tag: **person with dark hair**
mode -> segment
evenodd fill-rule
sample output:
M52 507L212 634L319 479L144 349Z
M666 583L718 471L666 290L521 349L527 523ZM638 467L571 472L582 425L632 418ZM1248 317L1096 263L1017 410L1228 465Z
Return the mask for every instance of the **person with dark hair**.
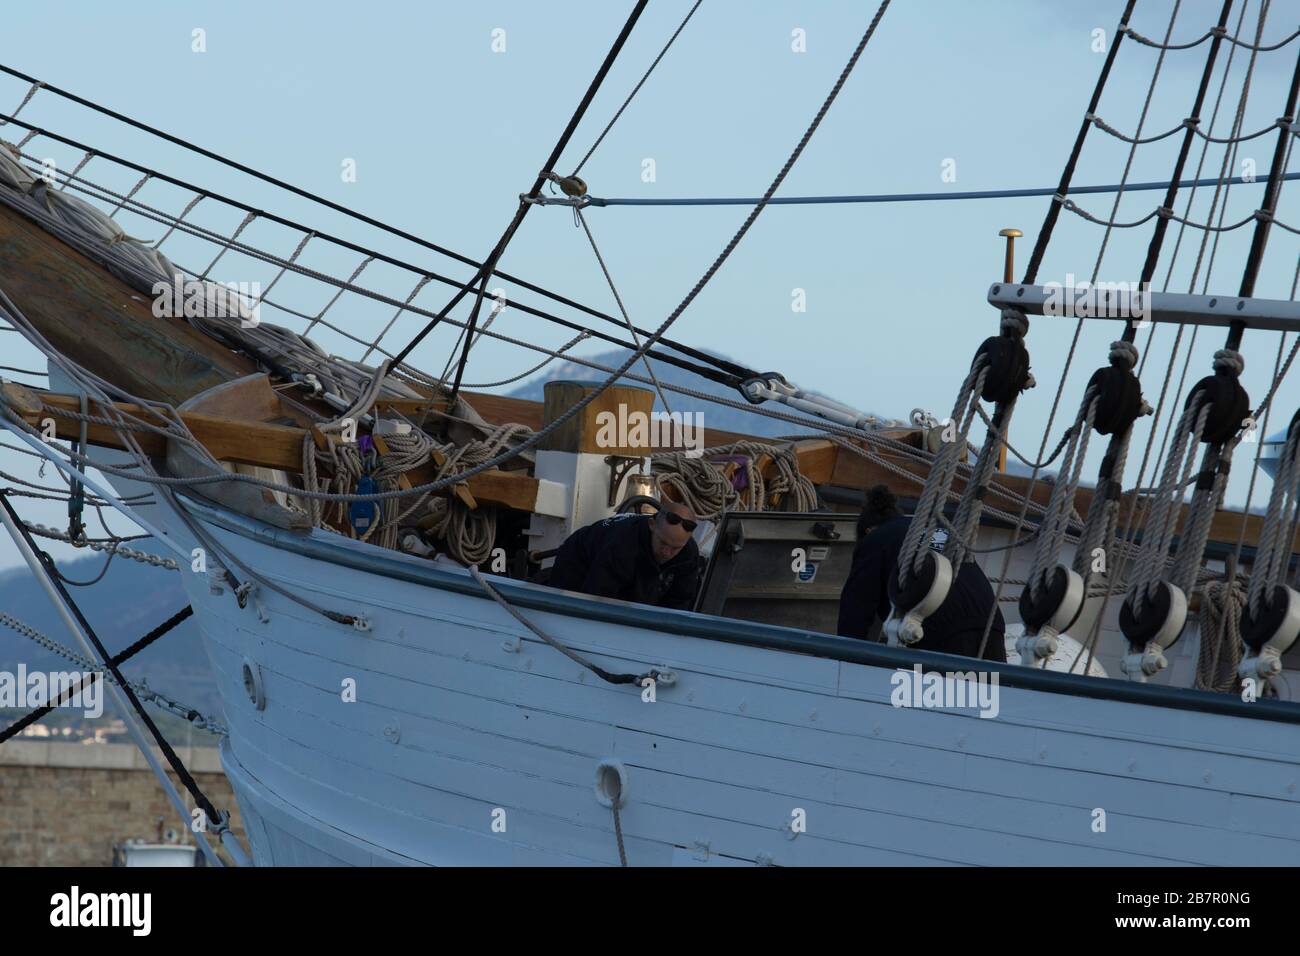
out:
M699 573L699 550L692 536L698 521L689 506L664 495L655 514L618 514L586 526L571 534L560 547L546 583L550 586L600 596L688 611L695 600Z
M877 623L885 621L891 609L888 593L889 581L897 572L902 545L912 519L903 516L893 493L884 484L868 488L858 523L859 538L841 597L837 634L868 640ZM954 578L945 602L924 621L924 636L914 648L978 657L989 613L995 614L982 658L1005 662L1005 623L986 575L973 560L954 570ZM940 531L931 546L941 551L947 537Z

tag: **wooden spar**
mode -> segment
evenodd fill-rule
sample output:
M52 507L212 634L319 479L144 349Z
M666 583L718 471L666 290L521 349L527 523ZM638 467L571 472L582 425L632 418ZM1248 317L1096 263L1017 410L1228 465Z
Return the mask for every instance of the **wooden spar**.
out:
M192 411L181 411L181 418L198 441L217 459L224 462L260 466L295 473L301 473L304 428ZM481 503L529 511L537 510L542 482L522 472L504 472L493 469L468 478L465 484L452 487L465 489L465 500L473 507ZM27 423L40 429L42 418L54 420L56 437L69 440L79 437L80 424L76 419L59 414L60 410L80 411L80 399L75 396L54 394L6 381L0 386L5 402ZM87 430L88 441L94 445L120 449L124 445L111 428L91 423ZM140 430L134 434L144 453L161 458L166 452L164 437ZM406 473L411 485L432 482L438 466L430 463ZM150 412L130 403L113 403L116 409L148 420L155 420ZM90 415L104 415L103 407L92 401L89 405Z
M36 328L60 352L92 372L141 398L178 404L208 388L257 371L255 364L189 326L183 319L154 316L149 297L137 292L98 264L7 207L0 204L0 285Z

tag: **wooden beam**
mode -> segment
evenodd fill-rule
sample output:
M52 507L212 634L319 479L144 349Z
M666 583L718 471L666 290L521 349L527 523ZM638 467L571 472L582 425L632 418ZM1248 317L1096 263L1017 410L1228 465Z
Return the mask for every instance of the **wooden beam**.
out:
M301 472L304 428L187 411L179 413L192 434L220 461L268 467L297 474ZM452 487L469 507L487 504L529 511L535 510L541 482L524 472L490 469ZM78 397L50 393L6 381L0 388L6 401L27 423L40 429L42 418L53 418L57 438L76 439L81 431L78 420L60 414L61 410L80 411ZM110 427L90 424L87 439L93 445L122 449L122 442ZM135 432L144 453L160 458L165 452L165 438L150 432ZM409 471L406 476L412 486L434 481L438 466L432 462ZM143 408L127 403L114 403L117 409L151 421ZM89 403L90 414L103 416L106 411L96 402Z
M836 443L823 439L797 442L793 448L798 461L800 472L815 484L827 483L834 471L840 450Z
M884 451L877 451L878 456L920 480L909 480L873 461L840 449L835 443L820 438L795 443L801 471L815 483L858 490L877 484L884 484L897 494L914 499L922 488L929 469L912 459ZM467 397L482 416L492 424L516 421L534 428L541 427L541 405L527 400L503 396L467 393ZM1019 509L1014 500L998 491L1021 497L1029 490L1029 479L1024 476L1001 473L995 476L987 501L995 507L1019 514ZM1220 510L1212 520L1211 541L1235 546L1241 525L1242 513L1230 510ZM754 436L705 428L705 447L713 447L743 441L770 441ZM1261 516L1247 515L1245 544L1253 547L1257 541L1262 522ZM1053 484L1040 478L1034 485L1032 500L1039 505L1046 505ZM1089 488L1079 488L1076 498L1076 510L1085 515L1095 492ZM888 437L911 444L916 442L916 431L899 430L883 432ZM953 486L960 493L965 485L959 477ZM1300 551L1300 539L1298 535L1295 550ZM421 405L421 401L411 400L413 406ZM1121 519L1126 521L1127 505Z
M196 412L184 412L180 414L188 428L216 460L276 468L297 472L301 472L303 429L280 425L250 421ZM5 399L31 425L40 429L43 418L53 418L56 437L66 439L79 438L80 422L76 419L59 413L65 410L77 413L81 407L79 397L44 392L8 382L3 387ZM166 438L150 431L135 431L132 435L146 454L159 458L166 453ZM116 448L125 447L111 427L92 423L86 428L90 444ZM156 415L146 408L130 403L114 403L114 409L149 422L160 423ZM100 403L92 401L87 407L91 415L104 416L106 411Z

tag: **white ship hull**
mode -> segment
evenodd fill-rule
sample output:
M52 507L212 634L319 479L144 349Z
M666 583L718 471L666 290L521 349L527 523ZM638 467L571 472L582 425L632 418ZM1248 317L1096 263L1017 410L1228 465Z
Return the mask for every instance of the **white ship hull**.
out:
M223 696L230 735L222 750L257 864L618 865L613 813L597 799L597 766L616 761L627 780L621 820L629 865L999 865L1294 864L1300 860L1300 708L1281 702L1242 703L1234 697L999 665L998 714L892 706L893 675L919 661L943 670L968 670L973 662L789 629L587 598L496 578L504 595L547 632L613 672L672 668L678 682L658 688L652 704L634 686L611 686L534 637L480 591L465 572L318 532L306 538L204 505L194 512L241 560L278 584L328 609L367 615L369 632L332 623L273 592L261 590L241 610L229 588L213 594L207 575L183 575ZM245 688L245 661L259 674L266 705L259 711ZM343 700L348 679L355 680L356 702Z

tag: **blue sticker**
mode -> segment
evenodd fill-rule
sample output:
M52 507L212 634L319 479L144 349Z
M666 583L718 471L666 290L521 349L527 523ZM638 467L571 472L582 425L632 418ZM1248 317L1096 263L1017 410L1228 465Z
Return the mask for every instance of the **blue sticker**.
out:
M381 519L382 511L379 503L374 501L357 501L350 504L349 511L350 521L355 532L360 536L371 530L373 525ZM377 493L379 490L377 482L367 474L359 479L355 493L364 495Z
M814 580L817 572L817 564L809 562L804 565L802 570L797 573L797 578L800 583L808 583Z

